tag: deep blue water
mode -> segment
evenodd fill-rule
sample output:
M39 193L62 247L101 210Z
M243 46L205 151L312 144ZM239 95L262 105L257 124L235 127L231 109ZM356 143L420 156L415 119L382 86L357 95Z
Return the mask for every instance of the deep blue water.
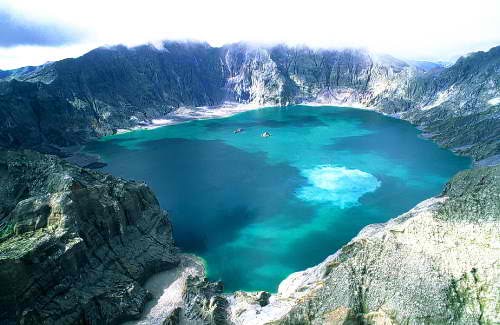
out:
M224 280L226 291L241 290L276 290L279 283L290 273L315 265L344 245L367 224L383 222L406 211L422 200L440 193L445 182L456 172L470 166L470 160L455 155L418 136L420 132L408 123L372 112L346 108L296 106L287 108L268 108L243 113L228 118L190 122L147 131L138 131L107 137L87 146L87 151L99 154L108 165L103 169L114 175L144 181L151 186L172 220L176 242L182 249L202 256L206 261L210 278ZM259 136L266 130L273 136L266 138ZM236 128L243 128L244 132L232 133Z

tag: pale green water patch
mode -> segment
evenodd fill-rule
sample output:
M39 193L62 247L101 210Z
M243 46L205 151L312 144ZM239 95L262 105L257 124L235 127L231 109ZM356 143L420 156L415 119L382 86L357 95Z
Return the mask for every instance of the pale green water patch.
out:
M380 186L380 182L372 175L357 169L348 169L344 167L336 167L325 165L327 166L319 166L312 169L303 170L303 175L307 177L309 181L308 185L299 190L298 197L303 200L308 201L332 204L344 208L358 203L358 199L365 194L374 191Z

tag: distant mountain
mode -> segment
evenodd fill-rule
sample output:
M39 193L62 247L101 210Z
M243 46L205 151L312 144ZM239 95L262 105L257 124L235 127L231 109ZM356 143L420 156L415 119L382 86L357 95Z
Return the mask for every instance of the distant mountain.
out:
M15 79L19 81L35 81L30 79L33 76L39 71L51 64L51 61L39 66L28 66L15 69L7 70L0 70L0 81L9 81Z
M441 69L446 67L446 65L439 62L421 61L417 61L409 60L406 62L411 65L424 71L429 71L437 69Z
M256 47L241 43L215 48L203 43L167 42L161 50L147 45L131 48L120 46L96 49L76 59L67 59L20 72L8 82L0 82L0 144L5 147L30 147L45 148L83 143L92 138L113 133L115 129L133 126L140 122L162 117L182 106L216 106L225 102L250 103L264 105L286 105L311 102L339 105L369 107L410 121L418 125L441 144L478 160L499 154L498 127L499 106L494 99L500 97L499 76L500 62L500 47L461 58L451 67L430 69L431 63L410 63L388 56L374 55L362 50L353 49L337 50L315 50L305 47L290 47L284 46Z

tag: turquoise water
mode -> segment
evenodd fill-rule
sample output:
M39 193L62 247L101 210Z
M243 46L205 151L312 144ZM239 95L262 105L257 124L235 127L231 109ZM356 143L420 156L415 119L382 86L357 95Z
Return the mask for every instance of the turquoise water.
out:
M347 108L294 106L286 108L268 108L243 113L227 118L189 122L148 131L144 130L104 138L87 146L86 151L99 154L108 165L103 170L118 176L144 181L151 186L172 220L177 245L186 251L198 254L206 260L209 278L224 281L226 291L241 290L261 290L276 291L279 282L291 273L317 264L345 244L367 224L383 222L404 212L422 200L439 193L447 180L457 171L469 167L470 161L438 147L433 143L418 137L419 131L408 123L371 112ZM265 138L259 136L266 130L273 136ZM232 133L236 128L243 128L244 132Z

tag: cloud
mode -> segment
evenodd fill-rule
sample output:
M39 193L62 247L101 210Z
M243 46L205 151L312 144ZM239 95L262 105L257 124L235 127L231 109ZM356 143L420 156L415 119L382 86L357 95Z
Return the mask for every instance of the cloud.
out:
M99 46L96 44L92 44L84 43L86 44L81 44L58 46L42 46L24 45L4 48L0 47L0 69L7 70L27 66L35 66L43 64L49 61L55 61L67 58L77 57Z
M0 47L7 47L23 45L31 45L54 46L71 43L77 41L78 37L77 33L71 33L59 26L47 24L38 24L26 23L21 20L14 17L5 12L0 12Z
M80 33L82 43L135 45L167 39L177 40L186 39L206 41L213 45L242 41L265 43L284 42L290 44L303 44L319 47L364 47L377 52L389 53L397 57L430 60L446 60L467 52L480 49L484 50L500 43L500 1L496 0L414 0L410 1L396 0L301 0L251 0L164 0L160 1L148 0L104 0L2 0L0 7L32 26L62 26L73 34ZM4 65L0 53L0 69Z

